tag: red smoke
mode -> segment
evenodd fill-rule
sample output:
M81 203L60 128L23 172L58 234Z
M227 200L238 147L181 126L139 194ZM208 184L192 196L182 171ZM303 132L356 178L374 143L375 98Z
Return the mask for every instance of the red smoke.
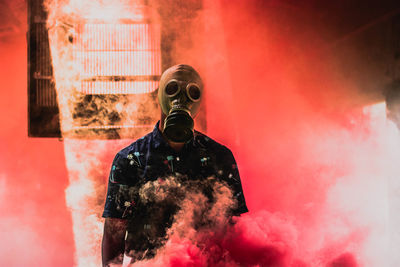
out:
M173 236L166 246L165 251L161 251L162 260L158 255L154 261L149 261L147 266L160 266L164 265L177 266L250 266L258 265L263 266L288 266L293 263L293 251L296 240L296 233L292 225L277 217L265 212L251 218L248 216L241 218L235 226L228 228L218 228L207 231L198 231L196 243L190 238L177 239ZM132 266L142 266L140 262Z
M256 264L263 266L340 266L384 266L387 244L383 238L388 233L385 227L385 178L390 174L398 174L398 167L385 165L396 157L388 153L398 142L393 141L399 136L386 133L384 124L376 122L354 105L363 96L349 95L351 80L337 79L339 70L334 68L323 54L325 44L318 26L306 20L307 14L300 14L296 17L262 1L210 1L204 4L213 15L207 18L205 56L199 52L196 62L186 62L199 68L207 86L208 135L231 148L238 162L245 195L250 212L239 219L236 225L225 232L214 231L197 234L197 244L185 239L171 239L166 247L167 254L159 257L159 263L175 266L204 266L208 264L219 266L250 266ZM0 99L1 135L0 209L2 216L0 224L3 233L0 244L1 266L73 266L73 246L71 218L66 208L64 191L67 181L63 144L55 139L27 138L26 9L16 14L19 22L9 35L3 35L0 43L2 91Z
M14 266L73 266L73 256L71 219L65 205L64 189L67 185L67 181L63 145L58 139L50 139L28 138L27 121L27 78L26 13L25 3L21 1L11 1L2 4L1 9L8 13L5 18L2 11L1 26L0 55L1 59L0 74L1 87L0 96L0 208L1 215L0 222L1 235L0 248L0 265L9 267ZM12 9L6 9L3 5L9 5Z

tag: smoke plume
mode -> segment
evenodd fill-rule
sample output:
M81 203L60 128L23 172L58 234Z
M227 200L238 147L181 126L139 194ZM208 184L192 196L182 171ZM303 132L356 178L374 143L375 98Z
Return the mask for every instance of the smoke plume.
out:
M170 206L176 206L171 226L165 226L157 215L150 217L149 228L165 227L165 236L158 239L155 248L150 257L143 256L143 251L131 251L127 253L135 260L130 266L254 266L334 266L351 267L358 266L354 254L345 250L353 250L349 244L354 244L353 234L349 234L346 238L340 237L340 244L336 244L331 240L321 244L318 249L312 250L300 246L299 234L302 230L294 217L290 217L286 214L269 212L265 210L243 215L239 217L230 217L229 212L236 204L229 187L213 178L203 181L183 181L175 177L145 183L139 190L129 192L133 194L139 193L140 197L137 205L144 204L151 214L159 213L163 214L166 208L170 213ZM142 229L134 220L131 230L137 228ZM206 192L212 192L212 202ZM142 242L137 236L132 242ZM146 249L147 256L151 253Z

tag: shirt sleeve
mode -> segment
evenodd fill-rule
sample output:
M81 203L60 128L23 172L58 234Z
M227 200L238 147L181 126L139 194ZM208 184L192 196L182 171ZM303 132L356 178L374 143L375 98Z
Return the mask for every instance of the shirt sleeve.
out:
M234 216L239 216L240 214L248 212L248 210L245 199L241 183L238 167L235 159L231 151L228 148L223 157L224 163L224 173L225 179L230 186L233 192L233 197L237 200L237 204L236 208L231 211Z
M127 184L127 178L125 174L124 158L117 154L114 159L112 165L109 176L107 193L104 210L102 217L106 218L108 217L121 219L126 218L129 211L131 201L129 195L129 187Z

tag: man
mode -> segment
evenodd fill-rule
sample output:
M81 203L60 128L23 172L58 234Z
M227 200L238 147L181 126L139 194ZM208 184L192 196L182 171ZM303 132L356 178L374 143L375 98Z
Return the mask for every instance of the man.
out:
M102 247L102 254L103 266L113 263L122 264L123 252L127 252L135 260L153 257L157 248L161 247L166 238L166 231L173 222L173 217L179 209L179 202L182 198L180 191L168 190L167 195L163 201L143 200L143 191L144 185L160 184L171 176L181 183L192 184L200 186L202 191L212 204L212 186L207 186L216 181L221 181L230 187L237 205L230 212L230 216L237 216L248 211L246 206L239 175L235 160L230 150L224 146L219 144L203 134L193 130L194 124L193 119L199 109L201 100L203 96L203 84L199 75L191 66L180 64L167 69L161 76L158 94L158 98L162 112L161 119L156 125L153 131L120 151L115 157L110 174L106 202L103 216L105 220Z

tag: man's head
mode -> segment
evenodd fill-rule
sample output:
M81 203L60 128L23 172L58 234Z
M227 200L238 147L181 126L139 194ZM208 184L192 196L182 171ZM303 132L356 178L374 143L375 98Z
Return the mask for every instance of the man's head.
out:
M199 109L203 93L203 83L198 73L189 65L180 64L171 67L164 72L161 77L159 86L158 97L162 112L167 116L164 122L163 133L168 139L174 142L183 143L189 140L193 137L193 130L194 124L193 119L196 115Z

